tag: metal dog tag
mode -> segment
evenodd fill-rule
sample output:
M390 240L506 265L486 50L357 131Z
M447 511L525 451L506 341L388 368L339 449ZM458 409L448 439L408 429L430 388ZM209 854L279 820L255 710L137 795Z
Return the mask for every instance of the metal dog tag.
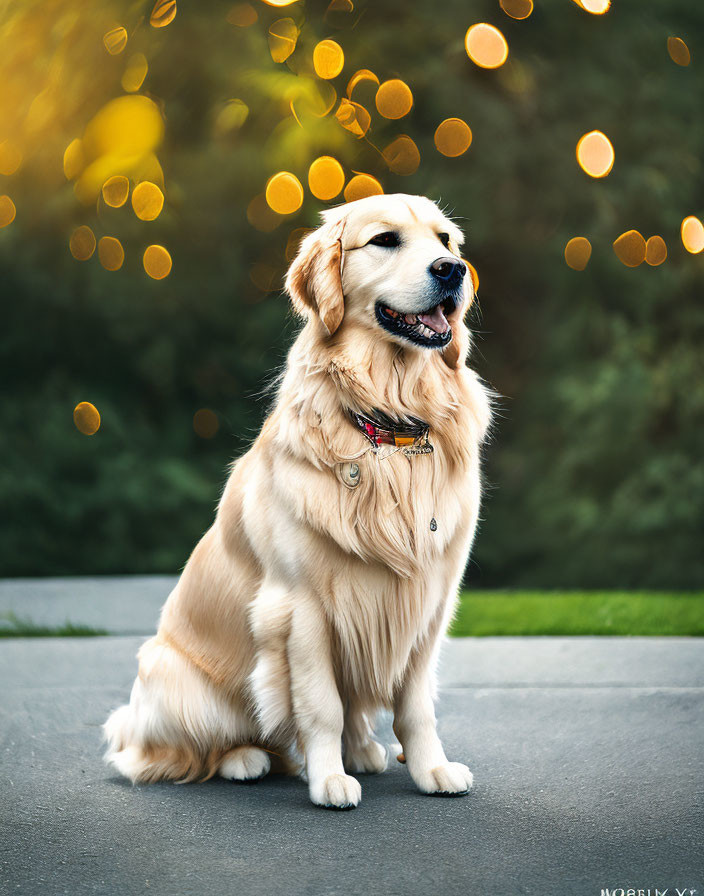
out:
M342 463L339 468L340 476L344 485L351 489L356 488L359 484L361 480L361 470L359 465L356 462Z
M407 456L430 454L435 450L429 440L429 431L427 428L421 437L416 439L413 444L402 449L403 453Z
M406 447L402 449L403 453L407 456L431 454L435 450L431 443L426 443L421 445Z

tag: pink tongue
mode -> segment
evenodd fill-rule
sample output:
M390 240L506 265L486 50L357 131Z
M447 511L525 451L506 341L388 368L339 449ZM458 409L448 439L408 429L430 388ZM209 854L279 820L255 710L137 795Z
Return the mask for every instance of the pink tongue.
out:
M441 305L437 305L430 313L418 314L418 320L437 333L440 334L446 333L450 326L444 315Z

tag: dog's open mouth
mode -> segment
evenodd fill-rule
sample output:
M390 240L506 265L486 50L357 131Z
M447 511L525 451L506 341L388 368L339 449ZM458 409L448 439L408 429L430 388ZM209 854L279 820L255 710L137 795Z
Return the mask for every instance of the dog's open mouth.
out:
M433 348L441 348L447 345L452 339L452 330L447 317L456 307L456 302L453 297L448 297L441 302L424 312L410 313L402 313L378 301L375 307L377 320L382 327L394 335L401 336L418 345Z

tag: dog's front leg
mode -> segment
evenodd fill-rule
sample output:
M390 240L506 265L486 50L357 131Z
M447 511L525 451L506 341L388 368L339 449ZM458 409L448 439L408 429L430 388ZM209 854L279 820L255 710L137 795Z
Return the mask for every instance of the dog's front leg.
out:
M293 712L305 755L310 797L315 804L330 808L346 809L355 807L361 799L361 787L358 781L344 772L342 757L343 708L334 675L328 629L321 609L313 599L298 599L293 614L288 647Z
M465 764L448 761L437 733L429 665L425 663L410 669L394 699L394 730L402 746L407 766L412 778L420 791L430 794L463 795L472 787L472 774Z

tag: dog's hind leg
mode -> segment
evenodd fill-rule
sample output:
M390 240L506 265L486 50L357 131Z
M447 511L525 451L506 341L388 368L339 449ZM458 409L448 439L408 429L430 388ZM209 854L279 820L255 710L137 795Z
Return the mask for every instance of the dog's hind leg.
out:
M258 737L256 725L245 709L222 693L204 673L179 651L157 637L145 642L139 653L139 674L134 683L129 703L113 712L103 727L107 744L106 761L133 782L148 782L167 779L181 781L208 778L218 771L226 755L238 744L252 744Z
M252 695L257 723L263 738L291 740L293 735L293 725L287 640L289 634L291 610L288 591L281 586L266 580L262 585L249 610L249 623L256 647L256 662L249 679L249 687Z

